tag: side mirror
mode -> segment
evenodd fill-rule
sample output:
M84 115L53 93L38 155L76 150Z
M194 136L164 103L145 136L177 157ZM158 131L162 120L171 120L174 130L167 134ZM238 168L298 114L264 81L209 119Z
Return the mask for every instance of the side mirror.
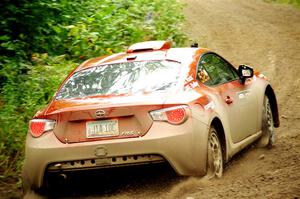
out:
M240 65L238 69L238 73L242 84L244 84L246 79L249 78L253 77L253 75L254 73L252 68L246 65Z

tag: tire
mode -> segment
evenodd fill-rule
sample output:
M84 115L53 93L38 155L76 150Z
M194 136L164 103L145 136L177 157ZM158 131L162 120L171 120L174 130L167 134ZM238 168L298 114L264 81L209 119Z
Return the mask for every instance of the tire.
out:
M260 147L264 147L271 148L274 144L274 124L273 115L271 107L269 100L267 96L266 97L265 95L263 104L262 123L262 135L258 142L258 146Z
M208 141L207 150L207 176L209 179L214 177L221 178L223 174L223 161L222 146L221 146L219 137L215 128L212 126L209 131Z

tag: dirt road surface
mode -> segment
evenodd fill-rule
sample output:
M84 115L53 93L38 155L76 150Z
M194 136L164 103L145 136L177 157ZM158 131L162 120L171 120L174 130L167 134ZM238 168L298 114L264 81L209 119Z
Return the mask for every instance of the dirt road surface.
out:
M198 198L300 198L300 11L288 6L266 3L259 0L181 0L186 3L185 14L187 19L185 31L192 41L198 41L200 45L214 50L236 65L245 64L252 66L268 76L277 94L280 111L281 126L276 132L276 146L270 150L251 147L238 155L227 165L223 178L211 180L196 178L179 177L166 166L157 166L153 168L137 169L121 172L120 176L110 175L92 182L88 183L93 178L80 179L70 187L64 187L63 190L56 189L48 193L52 197L59 197L59 192L64 192L60 197L67 198L71 197L92 198L183 198L187 199ZM42 197L32 193L27 198Z

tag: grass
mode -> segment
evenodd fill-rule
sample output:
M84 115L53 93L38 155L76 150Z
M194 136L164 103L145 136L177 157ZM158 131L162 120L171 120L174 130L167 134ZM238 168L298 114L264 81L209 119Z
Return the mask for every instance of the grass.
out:
M294 6L295 7L299 8L300 10L300 0L265 0L268 2L273 2L277 3L290 4Z

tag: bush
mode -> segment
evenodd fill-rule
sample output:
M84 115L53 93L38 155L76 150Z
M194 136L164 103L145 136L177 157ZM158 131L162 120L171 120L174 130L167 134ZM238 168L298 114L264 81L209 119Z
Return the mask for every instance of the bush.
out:
M291 4L299 8L300 8L300 0L267 0L265 1L272 2L276 2L280 3Z
M70 70L72 70L77 64L71 61L65 60L63 56L48 58L40 62L33 65L26 65L27 70L28 70L26 74L19 74L14 71L6 75L7 79L2 88L0 119L0 138L1 142L0 147L0 167L2 171L2 175L7 176L14 174L12 171L16 170L19 171L22 165L21 162L23 155L23 147L28 126L28 122L38 109L39 109L49 102L53 95L59 84ZM10 67L13 63L4 65L3 71L9 71L6 67Z
M173 13L181 13L181 8L176 1L156 0L123 1L103 0L98 6L97 10L101 10L101 12L97 12L72 25L61 27L68 31L67 44L69 53L76 57L91 57L114 52L118 52L125 49L123 48L139 41L160 39L167 40L165 39L171 40L176 43L182 44L184 40L182 33L178 31L178 24L183 19L182 15Z

